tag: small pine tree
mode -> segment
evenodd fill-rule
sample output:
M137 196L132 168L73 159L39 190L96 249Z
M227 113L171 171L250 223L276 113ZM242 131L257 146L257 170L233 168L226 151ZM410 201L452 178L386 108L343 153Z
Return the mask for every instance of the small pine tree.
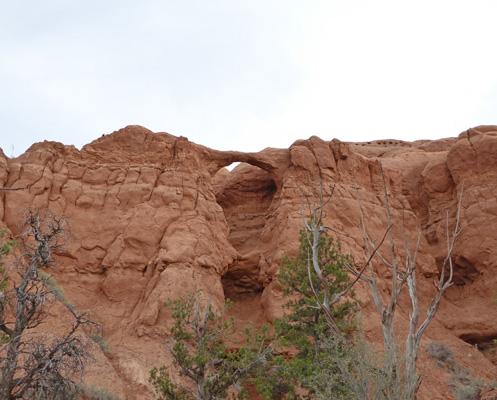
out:
M278 276L278 280L282 287L284 296L291 297L284 306L289 311L281 321L286 328L307 333L316 339L328 330L311 288L311 282L314 289L322 302L324 297L323 284L312 267L310 269L310 281L308 266L311 262L311 252L308 239L304 231L300 233L299 243L300 241L299 253L296 258L287 256L283 258L281 271ZM329 284L329 297L333 298L335 294L342 292L350 285L350 279L345 264L352 264L352 255L342 253L341 243L324 232L320 238L320 242L318 247L319 261L325 278ZM355 303L347 300L334 306L333 315L342 332L348 333L355 330Z
M270 347L266 345L266 331L263 329L262 335L254 334L250 328L246 329L247 340L246 345L237 351L230 351L226 344L233 341L235 332L233 318L225 322L223 309L213 310L209 299L205 307L201 305L200 293L189 295L188 302L170 300L165 305L173 310L173 317L175 321L166 344L172 358L173 368L181 378L181 382L176 381L165 366L152 369L149 380L152 384L159 400L176 400L199 399L203 400L224 399L229 397L233 399L248 399L246 391L240 385L260 366L264 364L271 351Z
M322 302L324 295L324 288L313 268L308 268L311 262L311 250L306 232L302 231L299 238L300 242L298 257L284 257L278 279L284 293L289 299L284 306L288 311L283 318L275 320L275 328L281 347L294 349L295 354L291 358L281 355L274 358L271 370L258 379L258 389L266 398L275 399L295 399L302 398L304 391L310 395L316 391L315 381L312 376L322 372L324 352L320 347L322 340L330 336L331 332L312 292L311 284ZM334 239L324 232L320 238L318 249L319 261L325 277L329 283L330 298L346 289L351 282L346 270L345 263L352 263L351 256L342 252L340 242ZM356 310L355 303L349 300L333 305L333 318L344 333L352 333L356 328L355 314ZM296 386L304 390L296 390ZM328 362L326 368L330 367Z

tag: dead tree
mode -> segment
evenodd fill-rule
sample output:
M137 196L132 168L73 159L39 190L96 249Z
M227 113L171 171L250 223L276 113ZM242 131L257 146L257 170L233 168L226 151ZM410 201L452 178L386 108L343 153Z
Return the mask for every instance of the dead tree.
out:
M458 203L454 229L450 231L448 213L446 224L447 246L447 253L437 280L433 284L437 292L431 301L423 322L419 325L420 314L416 278L417 258L422 232L419 233L415 244L412 248L408 240L404 220L402 220L403 249L404 257L400 256L394 241L392 230L393 223L383 168L380 162L380 167L383 185L387 223L387 232L389 232L389 257L383 257L378 247L368 233L365 223L365 218L357 188L356 193L359 208L366 253L369 269L367 274L353 265L347 266L350 272L367 283L371 290L375 304L380 315L383 334L386 359L385 373L392 376L397 373L397 353L394 330L394 316L402 290L407 286L412 306L409 321L409 331L407 335L405 349L405 392L406 398L411 399L415 398L423 377L417 375L417 362L421 337L437 312L444 292L452 285L453 269L452 254L456 240L461 232L460 223L460 212L463 189L460 193ZM390 296L385 303L380 295L378 287L377 274L372 262L374 253L391 272L390 291Z
M64 241L70 234L66 219L49 214L42 215L41 211L30 211L26 215L22 225L24 232L20 235L22 255L4 274L9 274L13 282L10 290L0 291L0 330L6 339L0 349L0 400L45 398L58 399L66 399L77 398L77 386L75 380L83 373L85 362L89 356L88 347L81 329L94 325L87 312L83 312L71 305L65 304L72 319L72 325L62 337L35 329L45 321L49 308L58 299L52 289L47 288L48 275L41 272L55 268L57 264L54 258L55 253L62 251Z
M407 335L405 349L404 395L406 399L414 399L421 383L422 377L417 375L417 362L421 337L437 312L444 292L452 285L453 269L452 254L456 240L461 232L459 221L462 195L462 189L459 196L454 229L450 231L448 214L446 223L447 253L438 278L434 283L436 293L427 311L424 321L419 325L420 314L416 278L417 256L422 233L419 232L415 246L411 248L408 240L404 221L402 221L403 247L405 256L402 262L394 240L392 229L393 225L389 200L383 169L380 162L387 222L387 227L381 239L375 242L368 233L365 223L365 217L357 189L356 194L360 215L367 261L364 265L346 264L347 269L355 278L345 290L331 298L327 294L328 285L318 261L318 246L320 237L326 228L323 224L324 208L333 195L333 187L328 197L324 196L322 181L311 180L310 176L311 195L303 194L301 213L304 223L304 228L311 251L308 267L309 275L312 267L325 288L323 301L320 300L311 283L311 288L320 308L325 316L328 324L334 333L335 339L343 340L343 336L332 316L331 306L340 301L360 279L368 284L380 316L383 333L386 360L383 373L394 386L399 378L397 369L398 361L398 352L395 341L394 324L394 317L401 293L407 286L412 305L409 322L409 331ZM385 303L378 288L377 272L372 264L375 257L391 270L390 296ZM389 258L383 257L380 250L388 234L389 240Z

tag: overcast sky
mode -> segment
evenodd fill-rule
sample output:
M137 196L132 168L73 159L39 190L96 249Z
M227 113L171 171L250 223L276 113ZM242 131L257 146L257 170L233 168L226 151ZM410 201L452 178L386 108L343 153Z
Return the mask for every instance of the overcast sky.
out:
M132 124L187 137L192 141L220 150L258 151L266 147L289 147L295 140L316 135L326 140L361 141L390 138L407 140L432 139L457 135L471 126L497 123L497 1L419 0L415 1L337 0L318 1L310 0L84 0L0 0L0 146L8 156L18 156L36 141L53 140L80 147L103 135Z

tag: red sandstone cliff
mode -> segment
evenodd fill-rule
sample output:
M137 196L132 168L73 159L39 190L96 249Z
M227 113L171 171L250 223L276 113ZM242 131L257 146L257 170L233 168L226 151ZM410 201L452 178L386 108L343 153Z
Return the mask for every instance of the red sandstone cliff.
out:
M168 360L161 340L169 320L163 303L169 298L184 297L195 289L213 295L214 302L221 305L229 296L234 302L233 314L238 324L270 322L281 313L282 296L275 280L283 254L296 254L302 189L308 186L308 172L321 174L325 189L335 185L334 195L326 209L326 224L343 233L342 244L359 261L365 259L355 190L358 186L370 232L379 239L386 227L378 160L382 160L391 193L394 219L405 212L409 234L412 240L423 230L420 248L418 282L421 304L425 309L434 291L432 283L444 254L444 217L454 218L457 195L464 184L462 223L465 228L455 248L456 284L448 290L440 310L426 333L424 342L437 341L450 345L460 364L470 367L481 378L492 379L496 376L488 346L497 335L497 307L492 302L497 285L497 240L494 231L497 226L497 127L480 127L463 132L458 138L411 142L387 140L364 143L327 142L315 137L295 142L289 149L266 149L258 153L218 152L165 133L154 133L138 126L131 126L87 144L82 150L52 142L36 143L23 155L12 160L0 153L0 187L34 187L26 191L0 191L0 218L14 234L23 208L43 207L68 217L76 240L68 249L56 278L69 300L82 308L93 308L103 324L112 355L96 354L97 362L90 366L86 379L127 399L148 399L148 370ZM423 347L418 368L426 376L420 390L420 399L444 399L452 397L445 383L448 377L427 355ZM356 289L361 307L365 337L372 343L382 343L377 311L365 285ZM410 306L408 297L401 299L396 322L399 335L405 329ZM383 291L388 292L388 270L380 270ZM242 161L231 173L222 167ZM400 229L394 229L395 236L400 239Z

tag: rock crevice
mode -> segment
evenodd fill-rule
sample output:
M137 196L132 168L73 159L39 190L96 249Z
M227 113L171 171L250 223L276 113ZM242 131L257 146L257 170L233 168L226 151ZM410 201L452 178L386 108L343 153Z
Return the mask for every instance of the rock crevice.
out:
M115 355L111 388L128 387L127 399L150 399L145 377L153 366L169 362L161 338L170 327L171 317L163 305L168 298L184 298L189 292L200 291L205 298L211 295L215 306L223 306L228 297L238 302L232 313L239 325L255 320L258 324L281 315L284 300L276 279L283 255L297 255L302 193L309 193L312 179L320 179L326 195L334 188L334 195L325 208L325 224L340 233L344 251L351 253L358 262L365 260L356 194L357 188L367 219L368 230L375 239L381 238L386 228L380 161L385 171L393 217L398 221L405 216L409 239L414 243L419 231L423 232L418 259L418 287L422 307L426 307L433 295L432 281L440 267L446 251L446 215L450 226L455 220L458 195L464 187L460 222L464 228L454 252L456 284L448 290L439 312L426 334L426 341L445 340L483 378L494 365L474 345L482 347L495 336L494 324L497 307L492 301L497 283L497 239L493 233L497 224L497 127L488 126L471 129L454 138L431 141L406 142L391 140L360 143L329 142L316 137L297 141L288 149L268 149L255 153L217 151L165 133L155 133L138 126L130 126L94 141L80 150L54 142L37 143L18 158L9 159L0 151L0 185L9 188L30 186L29 190L0 192L0 219L16 235L23 209L39 207L67 216L77 239L60 258L63 263L55 275L70 301L83 308L93 307L104 325L107 339ZM363 332L372 343L381 343L381 331L375 309L366 287L358 286L356 291L363 315ZM436 393L443 397L448 393L437 374L430 374L431 363L420 360L425 377L419 396ZM398 332L405 330L410 302L403 297L399 307ZM393 229L395 240L403 242L400 222ZM389 271L378 266L379 276L387 280ZM243 163L230 172L224 168L234 162Z

